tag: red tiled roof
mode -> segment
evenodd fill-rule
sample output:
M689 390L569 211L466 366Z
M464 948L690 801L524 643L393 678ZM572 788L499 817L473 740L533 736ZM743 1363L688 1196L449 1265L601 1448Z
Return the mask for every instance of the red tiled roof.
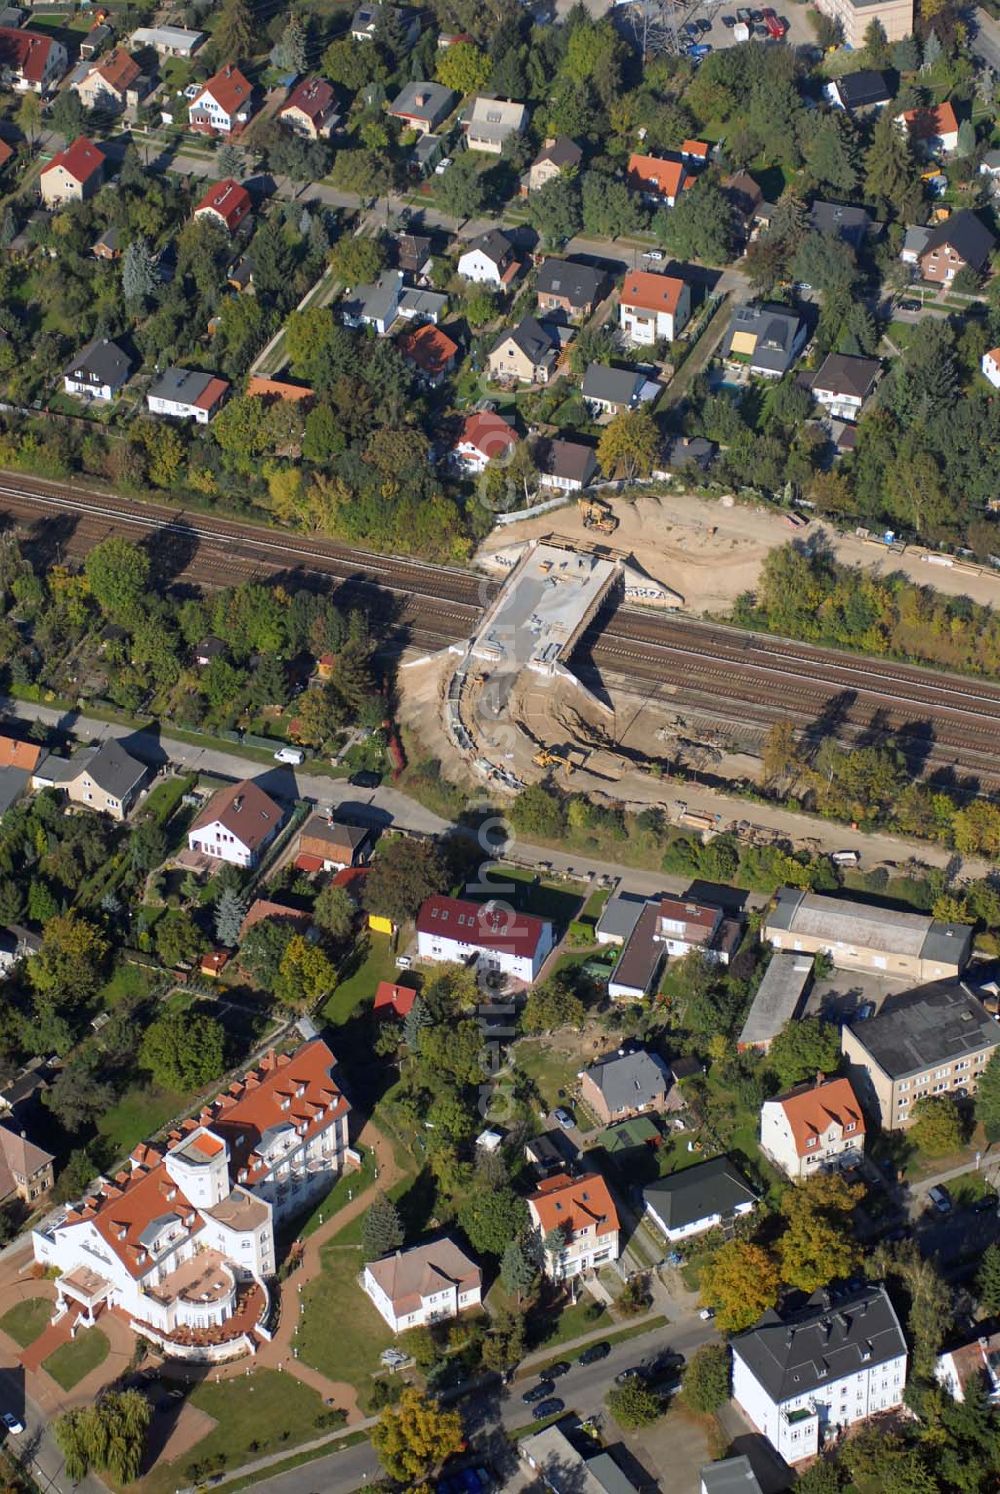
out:
M258 898L250 906L243 920L240 930L240 940L259 922L271 919L294 923L309 924L312 916L306 911L263 898Z
M369 867L344 867L337 872L332 879L331 885L344 888L356 900L360 898L361 886L369 871Z
M93 69L116 93L123 94L141 75L142 70L140 66L125 49L117 47Z
M584 1227L594 1225L598 1236L619 1230L619 1221L614 1203L604 1178L596 1173L589 1173L574 1179L564 1172L546 1179L535 1193L529 1196L528 1203L537 1217L543 1236L556 1228L561 1227L574 1234Z
M311 875L323 870L324 862L322 857L301 853L295 858L295 868Z
M412 1008L418 994L415 988L381 980L376 989L373 1007L375 1012L391 1009L400 1017L405 1017Z
M688 155L698 160L707 160L709 155L709 145L704 142L691 139L687 139L682 142L680 149L682 155Z
M466 418L456 444L469 444L488 459L504 455L518 443L519 437L511 425L500 415L490 412L478 412Z
M21 75L28 83L42 84L54 42L53 38L37 33L16 28L2 27L0 31L0 64Z
M681 278L645 271L633 271L626 275L620 298L622 306L634 306L646 310L675 314L685 285Z
M106 158L100 148L90 139L80 136L68 147L54 156L49 164L43 170L41 175L60 167L77 182L84 184L103 169Z
M633 154L629 160L627 171L628 182L631 187L665 197L676 197L682 188L686 174L684 162L648 156Z
M42 748L34 743L21 741L3 734L0 738L0 768L12 767L34 772L42 755Z
M546 921L530 915L513 912L495 902L480 903L436 894L425 900L417 916L416 927L418 933L433 934L471 946L501 951L522 958L533 958L544 933Z
M232 232L252 210L252 201L247 190L233 179L229 178L212 185L205 194L195 210L195 216L210 212L222 219L227 229Z
M189 829L189 834L217 822L251 851L257 849L277 827L282 817L278 805L256 784L247 779L217 792L195 819Z
M214 376L198 398L193 401L194 407L211 410L224 397L230 387L228 381Z
M15 153L13 148L4 141L0 141L0 167L4 166L13 158Z
M195 110L203 97L208 94L228 116L234 115L251 97L251 85L238 68L231 64L227 64L208 80L200 92L191 102L190 109Z
M336 1061L326 1042L318 1039L304 1045L292 1056L267 1054L256 1071L252 1071L215 1102L211 1112L200 1121L229 1144L233 1169L247 1168L250 1186L267 1168L253 1152L268 1127L294 1124L304 1128L302 1133L305 1138L325 1128L331 1118L347 1114L350 1107L330 1075ZM187 1122L192 1129L199 1122Z
M850 1134L859 1138L865 1135L864 1116L852 1086L847 1078L836 1078L778 1099L790 1124L798 1155L805 1156L811 1149L808 1144L810 1137L815 1140L827 1131L832 1121L844 1126L853 1123L854 1129Z
M459 352L458 344L438 327L428 323L400 337L399 344L401 354L426 373L433 376L444 373Z
M919 139L927 139L957 133L959 127L954 108L950 101L946 101L936 106L924 107L905 111L902 117L910 134Z
M686 935L689 939L697 937L706 938L711 934L720 918L720 910L683 899L666 896L661 898L658 913L659 918L682 924Z
M280 112L282 114L293 109L298 110L315 124L322 121L334 106L336 96L331 85L321 78L305 78L299 82L291 92Z

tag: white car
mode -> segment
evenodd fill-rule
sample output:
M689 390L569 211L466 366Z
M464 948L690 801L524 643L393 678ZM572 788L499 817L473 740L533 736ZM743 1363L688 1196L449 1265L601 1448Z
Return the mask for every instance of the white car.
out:
M445 157L434 167L435 175L439 176L443 176L452 163L452 159Z
M643 253L643 258L649 261L656 262L662 261L664 257L663 253L658 250L648 250Z
M301 765L304 761L304 753L302 749L291 746L283 746L274 753L274 760L280 763L295 766Z
M201 85L193 83L186 86L183 92L183 96L189 99L194 99L201 91Z
M711 1307L704 1307L699 1314L699 1318L703 1321L710 1321L714 1319L715 1315L715 1309Z
M25 1430L25 1425L17 1416L10 1412L2 1412L2 1422L11 1434L16 1435L23 1433Z

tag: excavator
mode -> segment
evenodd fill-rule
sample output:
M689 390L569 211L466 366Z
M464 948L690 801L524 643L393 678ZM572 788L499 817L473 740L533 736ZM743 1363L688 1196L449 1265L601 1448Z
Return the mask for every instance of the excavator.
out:
M533 762L538 766L544 768L555 766L564 768L568 774L574 772L574 765L568 757L559 752L550 749L542 748L534 755Z
M602 500L594 498L579 498L578 503L584 526L587 530L592 528L606 534L614 533L618 527L620 521L612 512L610 506Z

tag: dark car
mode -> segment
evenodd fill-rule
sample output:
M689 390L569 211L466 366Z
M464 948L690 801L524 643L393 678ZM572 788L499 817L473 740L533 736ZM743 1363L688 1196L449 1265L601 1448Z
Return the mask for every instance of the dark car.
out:
M987 1213L992 1211L997 1207L998 1199L996 1194L990 1193L976 1200L972 1207L974 1213Z
M587 1347L578 1357L578 1362L585 1365L597 1362L610 1354L611 1346L608 1342L604 1341Z
M766 25L762 23L753 25L753 34L760 39L768 39L770 34Z
M572 1365L567 1361L560 1361L547 1367L546 1374L547 1378L552 1379L562 1377L570 1371Z
M524 1404L530 1405L549 1397L555 1388L554 1383L551 1379L544 1379L527 1391L523 1393L521 1399Z
M371 770L361 770L350 776L349 783L353 786L366 789L375 789L381 784L381 775Z
M899 300L898 305L898 309L908 312L919 312L922 308L922 303L918 300L910 298Z
M722 25L727 29L732 29L736 23L736 17L729 15L724 15L721 19Z
M764 14L762 9L752 9L750 13L750 18L755 25L763 22L764 18Z
M536 1415L539 1420L559 1415L565 1411L565 1403L557 1397L553 1397L540 1403L536 1408Z
M645 1379L647 1373L643 1367L634 1366L624 1369L615 1376L615 1383L618 1385L623 1385L634 1379Z
M711 22L703 17L698 19L695 23L701 33L708 33L711 29Z

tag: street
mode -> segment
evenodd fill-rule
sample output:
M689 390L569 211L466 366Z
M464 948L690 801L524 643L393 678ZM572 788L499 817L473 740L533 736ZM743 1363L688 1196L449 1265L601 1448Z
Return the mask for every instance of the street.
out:
M64 1461L49 1427L46 1416L27 1396L25 1388L25 1371L19 1367L0 1368L0 1411L11 1411L25 1423L25 1431L16 1435L4 1433L4 1445L8 1452L18 1459L43 1494L68 1494L72 1488L80 1494L106 1494L105 1486L97 1479L89 1475L78 1483L72 1483L66 1475Z

